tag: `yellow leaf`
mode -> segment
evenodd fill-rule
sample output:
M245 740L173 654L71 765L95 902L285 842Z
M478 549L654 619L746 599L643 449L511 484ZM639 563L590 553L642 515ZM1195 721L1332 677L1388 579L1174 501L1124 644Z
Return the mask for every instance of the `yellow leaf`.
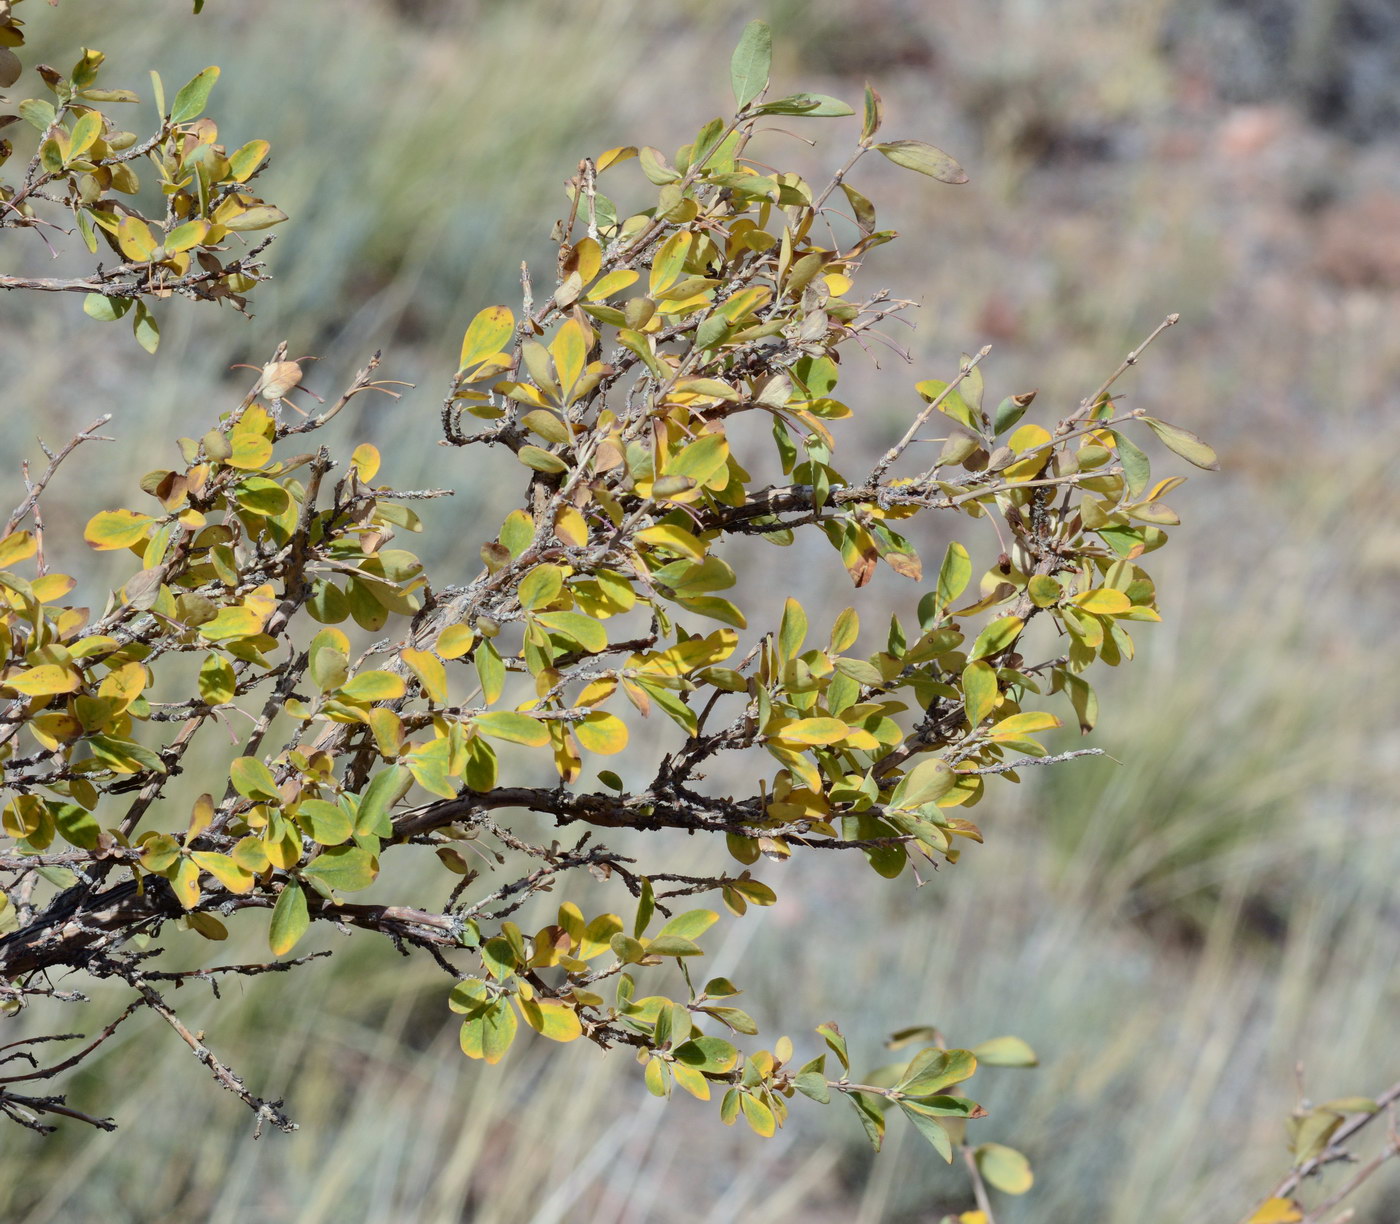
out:
M338 695L345 700L362 703L396 699L403 696L406 691L406 684L403 677L381 670L372 670L357 674L338 690Z
M466 369L478 365L504 348L510 340L514 330L514 317L510 309L504 306L493 306L485 309L477 314L464 335L459 362L459 369Z
M490 737L517 743L532 747L542 747L550 741L549 732L544 724L526 714L509 711L499 711L478 715L474 720L475 725L481 733Z
M84 531L84 539L97 551L108 551L129 548L146 537L146 529L155 520L150 516L140 514L124 509L113 511L101 512L91 518Z
M72 692L81 687L81 676L71 668L55 664L42 664L4 679L0 684L27 696L44 696Z
M401 653L401 658L419 680L425 694L437 705L446 705L448 698L446 670L441 662L432 652L405 648Z
M438 637L434 650L441 658L450 660L459 658L467 653L473 646L475 639L473 631L466 624L454 624L446 627Z
M591 752L601 755L611 755L624 751L628 742L628 730L626 724L617 716L601 711L594 711L580 722L572 725L571 730L581 746Z
M618 269L606 275L593 286L585 295L586 300L592 302L600 301L628 287L638 279L638 272L630 269Z
M240 866L231 858L223 854L212 852L195 852L190 855L191 860L202 870L213 876L229 891L236 894L246 894L252 890L254 883L254 876Z
M173 889L183 909L192 909L198 902L200 897L199 876L199 867L188 858L182 858L171 881Z
M575 1040L582 1035L582 1027L576 1010L560 1002L536 999L526 1000L517 998L521 1013L527 1024L540 1034L554 1041L565 1043Z
M1303 1214L1295 1201L1279 1197L1272 1197L1261 1204L1246 1224L1296 1224L1304 1218Z
M352 453L351 462L360 481L366 483L371 482L380 468L381 460L380 452L372 444L362 443L356 447Z
M576 318L570 318L561 327L551 346L550 351L566 403L571 401L570 392L582 374L586 363L590 337L582 324Z
M1084 611L1099 615L1115 615L1129 611L1132 606L1129 596L1124 592L1107 588L1098 588L1074 597L1073 603Z
M554 527L556 536L563 542L574 547L585 547L588 542L588 531L586 522L578 510L571 506L565 506L556 515Z
M779 727L772 733L785 742L809 745L824 745L838 743L847 737L849 730L847 724L836 718L819 717L798 720Z
M128 215L120 221L117 231L117 243L123 255L132 263L144 263L149 261L157 245L149 226L135 216Z
M29 531L18 531L10 534L0 541L0 569L8 569L13 565L34 555L37 550L37 543Z

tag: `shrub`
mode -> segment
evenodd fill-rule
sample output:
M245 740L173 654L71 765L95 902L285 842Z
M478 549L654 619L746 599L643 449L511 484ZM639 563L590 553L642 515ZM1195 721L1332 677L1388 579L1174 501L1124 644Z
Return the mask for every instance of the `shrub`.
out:
M1010 1036L953 1049L931 1028L896 1034L912 1056L869 1077L853 1076L839 1025L820 1024L821 1053L780 1038L762 1050L734 982L694 972L712 924L778 898L758 863L840 852L889 880L960 858L987 787L1097 750L1049 751L1038 737L1070 721L1087 734L1099 717L1089 669L1132 660L1134 624L1159 621L1154 584L1140 563L1178 519L1162 500L1183 478L1154 479L1142 441L1213 469L1207 444L1142 410L1121 411L1112 390L1141 347L1064 416L1031 421L1034 393L984 397L981 350L948 379L917 382L911 421L867 472L842 472L839 440L862 410L837 398L843 360L912 303L856 288L863 256L894 237L849 177L870 153L949 185L967 178L952 157L916 139L883 140L880 96L867 87L857 147L825 185L765 165L749 153L769 122L851 115L839 100L811 93L769 98L769 31L753 22L732 58L735 116L711 121L670 159L653 147L619 147L579 164L548 285L525 279L522 312L492 305L471 320L441 413L442 441L519 467L519 499L481 549L481 572L430 576L401 541L425 527L416 507L444 491L396 491L379 481L381 454L367 443L340 460L310 438L361 394L401 394L372 359L329 406L292 413L303 365L279 349L241 400L142 479L143 509L104 509L86 524L88 546L135 560L101 612L65 603L77 581L48 568L40 504L64 459L103 424L76 435L31 482L0 537L0 691L5 707L0 1002L11 1016L40 998L82 1003L56 972L124 982L130 1001L72 1056L44 1060L49 1033L11 1043L0 1110L35 1130L61 1117L114 1126L36 1088L74 1069L136 1011L155 1011L263 1125L293 1129L281 1101L258 1098L167 1000L188 979L298 968L315 957L292 955L317 923L373 932L440 965L465 1055L494 1064L524 1032L633 1052L653 1094L718 1095L721 1120L773 1135L796 1097L847 1100L876 1148L893 1107L947 1160L961 1147L984 1210L987 1184L1015 1194L1030 1187L1030 1167L1012 1148L967 1144L963 1124L984 1112L963 1090L978 1065L1033 1065L1030 1047ZM128 314L147 349L159 339L150 300L175 295L243 303L265 271L239 235L284 219L252 191L269 149L257 139L229 154L204 111L219 70L210 67L176 93L145 140L120 131L103 106L136 99L93 84L102 55L87 51L67 78L39 69L54 99L19 103L38 148L4 196L0 230L58 230L46 215L71 217L90 253L106 242L122 262L70 281L0 280L6 288L82 293L97 319ZM748 623L764 584L761 567L732 568L737 537L788 546L799 532L825 536L857 592L883 563L923 591L876 636L853 607L821 626L792 598L773 625ZM273 961L203 968L201 943L246 923L264 923ZM672 832L722 841L734 865L718 875L676 872ZM915 540L934 511L981 543L950 543L927 584ZM636 168L653 190L645 208L624 208L598 188ZM185 812L162 798L172 777L194 768L216 780ZM413 846L435 853L446 901L435 904L407 870ZM511 918L544 891L558 896L556 921L529 932ZM13 83L20 26L0 4L0 76ZM135 165L151 163L162 186L163 215L138 208ZM618 899L607 911L585 910L574 882L598 877Z

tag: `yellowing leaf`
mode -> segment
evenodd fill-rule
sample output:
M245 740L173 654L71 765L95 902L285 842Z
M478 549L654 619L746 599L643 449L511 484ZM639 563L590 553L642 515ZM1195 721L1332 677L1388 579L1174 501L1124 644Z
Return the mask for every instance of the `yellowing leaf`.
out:
M0 570L8 569L15 564L32 556L37 552L37 542L29 531L14 532L0 540Z
M579 744L585 749L598 755L611 755L624 751L628 742L628 730L626 724L617 716L601 711L593 711L583 720L570 726Z
M504 306L493 306L485 309L477 314L465 333L459 360L459 369L465 370L481 363L505 348L510 340L514 330L514 316L510 309Z
M351 463L360 481L366 483L371 482L379 470L381 463L380 451L370 443L363 443L355 447L351 457Z
M116 236L119 248L127 260L132 263L142 263L149 262L157 245L154 235L148 225L135 216L127 215L119 223Z
M839 719L827 717L817 717L797 720L777 728L773 735L785 742L807 745L823 745L839 743L849 735L850 729L846 723Z
M993 728L993 738L1019 738L1025 735L1061 727L1062 721L1051 714L1031 711L1013 715L997 723Z
M308 929L310 921L306 897L300 885L294 880L288 880L284 885L272 912L269 936L269 945L274 955L279 956L289 953Z
M459 658L470 651L475 641L475 634L466 624L454 624L446 627L438 637L434 650L441 658L450 660Z
M1214 450L1192 432L1149 416L1142 416L1141 420L1150 427L1159 439L1169 448L1195 466L1208 470L1219 470L1219 462Z
M81 686L81 676L71 667L54 664L42 664L0 680L0 685L27 696L45 696L73 692Z
M976 1148L975 1157L978 1169L987 1182L1003 1192L1014 1195L1024 1194L1032 1187L1034 1179L1029 1162L1019 1151L996 1143L985 1143Z
M357 674L341 687L338 695L347 700L362 703L396 699L403 696L406 690L406 684L403 677L381 670L372 670Z
M189 857L200 869L213 876L229 891L236 894L246 894L252 890L255 880L253 874L247 871L227 855L213 852L193 852Z
M405 648L401 653L401 658L418 679L424 692L432 702L438 705L446 705L448 698L448 693L446 672L442 662L432 652Z
M1084 611L1099 615L1112 615L1124 613L1130 610L1132 606L1131 600L1127 594L1121 591L1107 588L1098 588L1074 597L1073 603Z
M582 1036L582 1026L576 1010L558 1001L535 999L527 1000L517 999L521 1013L527 1024L542 1035L557 1042L566 1043Z
M155 520L150 516L140 514L124 509L113 511L101 512L91 518L84 531L84 539L97 551L109 551L130 547L146 537L146 529Z
M542 722L525 714L511 711L496 711L475 716L474 724L481 733L490 737L540 748L549 742L549 731Z
M969 654L969 659L976 660L988 656L999 654L1014 644L1023 627L1023 620L1014 616L1007 616L994 621L987 625L977 637Z
M990 714L998 700L998 687L996 669L984 660L978 660L967 666L962 675L965 708L970 726L975 729Z
M1271 1197L1261 1204L1249 1218L1246 1224L1297 1224L1305 1218L1296 1201L1280 1197Z

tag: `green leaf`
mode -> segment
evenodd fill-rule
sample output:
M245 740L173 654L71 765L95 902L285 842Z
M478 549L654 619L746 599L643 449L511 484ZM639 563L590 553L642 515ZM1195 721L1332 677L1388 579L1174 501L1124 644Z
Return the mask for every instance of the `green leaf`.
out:
M919 763L902 778L891 796L890 806L901 810L913 810L925 804L934 802L950 791L957 781L957 775L946 762L938 758L927 758Z
M303 869L303 874L320 880L331 888L345 892L358 891L371 886L378 873L378 858L358 845L341 845L325 850Z
M133 333L139 345L149 353L154 355L159 345L159 326L144 302L138 300L133 318Z
M970 1077L976 1070L977 1060L969 1050L947 1050L931 1047L916 1055L895 1087L906 1096L917 1097L933 1095Z
M269 939L269 944L274 955L280 956L290 952L308 929L310 922L306 897L300 885L294 880L288 880L284 885L272 912Z
M321 799L306 799L299 804L295 813L296 822L305 834L321 845L336 846L349 840L353 833L353 825L350 814L344 807Z
M1135 499L1140 497L1150 482L1150 462L1148 456L1121 432L1112 431L1130 498Z
M258 757L238 757L230 764L230 777L235 789L242 795L256 801L280 802L281 797L274 778L266 765Z
M956 161L947 154L933 146L917 140L898 140L873 146L893 163L950 184L961 184L968 182L968 177Z
M130 299L116 298L97 293L89 293L84 297L83 311L91 317L101 322L113 322L125 315L133 304Z
M768 24L754 19L745 29L731 59L731 80L735 99L739 110L745 108L767 87L771 71L772 51L772 34Z
M549 742L549 733L544 724L537 719L525 714L512 711L499 711L479 715L474 720L475 725L481 733L487 736L532 747L541 747Z
M975 1158L978 1170L986 1181L999 1190L1012 1195L1024 1194L1031 1189L1034 1179L1032 1170L1026 1157L1015 1149L994 1143L984 1143L975 1150Z
M844 1093L845 1098L857 1112L862 1127L875 1150L879 1151L882 1145L885 1126L884 1116L873 1102L867 1099L866 1093Z
M1208 470L1219 470L1218 458L1213 449L1192 432L1149 416L1140 417L1168 448L1195 466Z
M173 102L170 118L173 123L185 123L196 119L204 110L210 93L220 74L220 69L216 66L210 66L201 72L180 89Z
M698 938L718 920L718 913L705 909L696 909L679 914L666 923L658 933L657 937L678 936L691 940Z
M1013 646L1025 624L1019 617L1009 616L994 621L987 625L977 637L968 656L971 661L999 654Z
M914 1107L913 1103L900 1102L900 1107L904 1115L945 1161L952 1163L952 1143L947 1131L937 1118L928 1116Z
M389 813L391 808L407 791L412 784L412 776L404 766L394 765L376 774L361 796L357 811L355 830L356 835L371 835L383 838L392 837L393 830Z
M980 1064L998 1066L1021 1067L1038 1067L1038 1058L1030 1046L1023 1039L1013 1036L1004 1036L991 1039L973 1047L971 1051Z
M972 570L969 553L963 545L955 541L948 545L938 576L936 591L937 603L940 610L949 606L966 588L971 577Z

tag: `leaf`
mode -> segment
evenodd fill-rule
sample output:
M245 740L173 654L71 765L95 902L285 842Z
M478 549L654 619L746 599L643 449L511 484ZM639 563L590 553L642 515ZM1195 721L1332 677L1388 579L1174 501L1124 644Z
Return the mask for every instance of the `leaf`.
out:
M210 852L192 852L189 857L200 869L211 875L230 892L240 895L250 892L254 886L255 876L229 856L220 853Z
M549 733L547 727L537 719L525 714L511 711L487 712L475 717L474 724L483 735L532 747L540 747L549 743Z
M1157 436L1168 448L1197 467L1207 470L1219 470L1218 457L1212 448L1191 432L1149 416L1142 416L1141 420L1150 427Z
M236 182L246 182L264 161L270 151L270 143L262 139L255 139L242 146L229 157L230 173Z
M627 726L620 718L604 711L594 711L580 722L571 725L571 729L580 746L589 751L601 755L614 755L626 749L629 737Z
M1034 1067L1039 1065L1037 1056L1029 1045L1019 1037L1011 1036L990 1039L973 1047L971 1051L981 1065L1017 1067Z
M515 325L512 311L504 305L485 308L474 317L464 336L459 359L459 369L463 370L475 367L505 349L512 337Z
M1124 592L1108 588L1097 588L1074 597L1073 604L1084 611L1098 615L1118 615L1130 611L1132 607L1131 598Z
M274 955L280 956L290 952L308 929L310 922L306 898L301 886L294 880L288 880L284 885L272 912L269 940L269 944Z
M897 1090L910 1097L921 1097L939 1094L946 1088L968 1079L977 1069L977 1060L970 1051L958 1049L948 1050L930 1047L915 1056L895 1086Z
M953 1154L951 1140L945 1127L937 1118L931 1117L916 1109L913 1104L900 1101L900 1106L903 1114L944 1160L951 1163Z
M968 182L968 177L959 164L947 154L933 146L917 140L898 140L877 144L873 146L893 163L950 184L961 184Z
M772 51L772 33L767 24L755 19L745 29L731 59L731 82L737 107L742 111L767 87L771 71Z
M940 610L949 606L966 588L971 577L972 570L969 553L963 545L955 541L949 544L941 565L937 581L936 593L937 603Z
M570 1042L582 1036L582 1026L576 1009L558 1001L538 999L526 1000L516 997L522 1015L531 1028L550 1040L562 1043Z
M772 1137L776 1131L776 1120L772 1110L751 1092L743 1092L740 1098L741 1110L745 1120L754 1132L763 1137Z
M945 760L937 758L929 758L920 762L903 777L891 795L890 806L898 809L913 810L925 804L934 802L950 791L957 781L957 775Z
M718 913L705 909L697 909L685 912L673 918L665 924L658 933L657 938L677 936L690 940L698 938L718 920Z
M154 518L123 509L114 511L100 512L89 520L84 531L84 539L94 550L107 551L127 548L146 538L146 528L154 522Z
M785 602L778 638L779 656L782 661L786 662L795 658L805 639L808 628L808 620L805 610L800 602L790 596Z
M263 761L255 757L242 756L233 760L230 766L230 778L235 789L245 797L256 800L280 802L281 797L274 778Z
M320 799L306 799L299 804L294 814L298 825L306 835L319 844L329 846L338 845L349 840L353 833L353 824L350 813L343 806Z
M1116 448L1130 497L1136 499L1140 497L1150 481L1150 461L1148 456L1121 432L1113 431Z
M1279 1197L1271 1197L1263 1202L1249 1218L1246 1224L1297 1224L1305 1218L1296 1200Z
M210 66L198 74L179 90L172 105L170 118L173 123L185 123L195 119L203 112L212 89L221 74L218 66Z
M1034 1178L1028 1159L1017 1150L995 1143L984 1143L975 1150L975 1159L979 1172L994 1187L1008 1194L1017 1195L1026 1193L1033 1185Z
M560 474L568 471L567 465L556 455L537 446L526 444L516 452L517 459L527 467L545 474Z
M412 784L412 776L404 766L394 765L376 774L364 791L359 801L356 817L355 830L356 835L371 835L388 839L393 833L392 824L389 813L392 807L407 791Z
M851 728L840 719L827 717L817 717L797 720L777 728L772 734L783 742L807 745L825 745L838 743L850 736Z
M446 673L443 663L432 652L406 648L401 651L400 656L417 678L425 695L436 705L446 705L448 700L448 690Z
M1013 616L1007 616L994 621L987 625L977 637L968 656L971 661L1001 653L1013 646L1025 623L1020 618Z
M608 641L605 627L596 619L578 612L561 611L540 613L534 619L549 630L570 640L590 654L599 654L607 649Z
M382 670L373 670L356 674L337 691L344 700L363 703L397 699L406 693L406 682L401 676Z
M361 890L370 886L378 875L378 858L367 850L357 845L341 845L325 850L303 869L302 875L319 879L333 889L348 892Z

